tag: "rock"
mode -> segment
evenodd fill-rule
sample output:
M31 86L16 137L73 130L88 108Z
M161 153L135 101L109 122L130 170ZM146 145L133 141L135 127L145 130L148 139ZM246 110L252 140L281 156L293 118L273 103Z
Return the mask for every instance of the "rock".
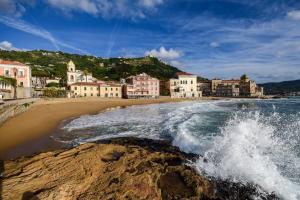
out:
M1 164L0 169L2 184L2 195L0 189L0 195L3 200L10 199L52 199L62 199L66 200L79 199L100 199L102 200L127 199L170 200L181 199L191 200L196 199L203 199L207 200L218 199L253 199L254 195L258 194L256 189L251 187L218 180L208 179L200 175L191 167L187 165L187 161L195 160L200 156L193 154L189 154L182 152L177 148L164 141L155 141L147 139L125 138L116 138L118 139L103 140L96 143L84 144L69 150L61 150L39 154L32 157L22 158L16 160L4 162L4 167L1 172ZM272 194L261 199L277 199L276 195Z
M213 189L211 183L198 175L192 168L185 165L185 162L188 156L177 149L172 147L163 146L159 147L160 143L154 143L143 141L149 145L137 145L132 141L127 141L125 145L124 140L116 140L112 141L102 141L103 144L85 144L69 150L43 153L30 158L22 158L17 160L4 162L3 188L2 199L114 199L198 199L203 196L207 199L214 199Z

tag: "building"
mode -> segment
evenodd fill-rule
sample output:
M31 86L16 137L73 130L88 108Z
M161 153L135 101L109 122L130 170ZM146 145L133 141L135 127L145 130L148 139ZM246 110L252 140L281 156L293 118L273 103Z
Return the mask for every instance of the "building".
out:
M197 83L197 89L198 91L202 91L202 95L205 96L211 96L211 81L200 81L198 82Z
M93 82L97 80L94 78L93 78L92 74L84 71L78 70L77 71L75 65L71 59L67 65L67 84L68 86L74 83L81 82Z
M158 79L150 76L145 73L144 73L126 78L125 83L123 86L123 97L128 98L158 98L160 94L160 84Z
M122 96L122 89L121 85L117 84L109 83L86 82L78 82L70 85L70 97L74 98L75 97L96 97L115 98L121 98Z
M173 98L197 98L202 97L202 91L200 91L198 86L197 85L197 76L195 75L184 72L180 72L176 73L177 77L179 78L175 79L170 79L168 83L168 85L170 92L170 96Z
M250 80L246 75L244 75L239 79L224 80L218 79L213 79L212 82L211 87L212 95L217 96L238 97L236 96L245 97L259 97L263 96L263 88L258 87L255 81L254 80Z
M12 97L23 98L30 98L32 93L31 80L31 68L28 66L22 63L15 61L0 60L0 76L2 76L16 79L17 89L12 91L16 91L16 94L13 94Z
M229 97L230 96L234 96L234 94L230 94L226 93L232 88L236 88L236 86L239 86L240 82L240 80L238 79L225 80L219 79L215 79L211 80L211 92L213 96L219 96L219 94L228 94ZM222 92L221 90L223 89L228 90L223 92ZM218 89L218 93L217 91Z
M238 97L240 95L239 90L239 85L231 84L219 84L216 89L216 96L225 97Z
M112 83L107 83L103 84L100 84L100 97L111 98L122 98L122 86L120 84Z
M11 99L13 98L12 94L13 96L13 89L14 89L11 81L7 80L7 78L2 76L0 76L0 99Z

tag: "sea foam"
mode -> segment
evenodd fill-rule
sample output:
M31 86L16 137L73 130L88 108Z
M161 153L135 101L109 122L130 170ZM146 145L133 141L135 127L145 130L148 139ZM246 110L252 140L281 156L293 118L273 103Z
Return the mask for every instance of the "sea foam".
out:
M300 200L300 184L299 186L300 161L296 154L294 144L299 144L299 138L292 136L299 135L300 126L299 125L299 116L295 116L288 120L284 120L275 113L268 117L263 115L258 112L237 112L226 124L221 130L221 135L214 138L213 147L205 152L205 162L201 158L196 164L198 170L214 177L218 177L222 179L229 179L232 181L257 184L270 193L273 192L285 199L290 200ZM284 128L279 125L284 123Z

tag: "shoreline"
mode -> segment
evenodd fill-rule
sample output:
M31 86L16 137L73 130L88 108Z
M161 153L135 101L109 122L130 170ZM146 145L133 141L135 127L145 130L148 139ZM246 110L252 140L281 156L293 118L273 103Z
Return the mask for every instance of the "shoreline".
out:
M193 101L193 99L174 99L167 97L162 97L158 99L115 99L93 98L69 99L50 99L48 100L42 99L34 103L27 111L9 119L0 126L0 159L6 160L7 159L13 159L22 156L29 156L36 153L60 149L64 147L64 145L53 140L50 136L60 125L64 121L79 117L83 115L94 115L109 109L120 107L124 107L136 105L140 105L175 102L189 101ZM198 99L201 100L211 100L208 98Z

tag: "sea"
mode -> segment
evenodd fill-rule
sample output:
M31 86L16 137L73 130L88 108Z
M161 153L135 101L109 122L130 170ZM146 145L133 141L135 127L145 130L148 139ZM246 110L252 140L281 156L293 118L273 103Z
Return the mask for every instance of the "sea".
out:
M61 127L61 133L53 136L55 140L76 146L83 143L117 137L130 137L147 138L157 140L167 140L184 152L198 154L202 156L192 164L198 172L206 176L239 183L256 185L269 193L274 193L282 199L291 200L300 200L300 98L295 97L284 99L261 100L253 99L241 99L194 101L133 106L122 108L113 108L95 115L85 115L69 121ZM259 196L252 199L260 199Z

